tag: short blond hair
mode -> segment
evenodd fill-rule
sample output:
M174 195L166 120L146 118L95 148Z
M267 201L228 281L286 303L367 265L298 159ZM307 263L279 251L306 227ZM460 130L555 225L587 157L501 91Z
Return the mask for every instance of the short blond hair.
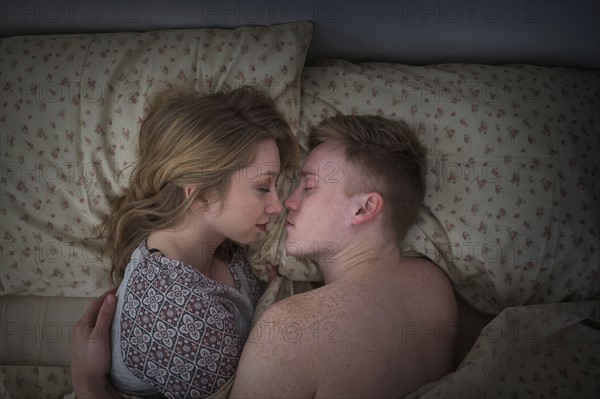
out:
M316 126L312 127L309 133L309 151L322 143L331 140L343 146L346 159L354 168L355 175L349 179L344 188L347 195L352 195L361 192L379 192L384 199L384 218L388 227L395 235L399 244L404 237L408 229L415 223L425 195L426 183L426 149L419 141L416 135L404 121L394 121L378 116L337 115L323 121Z

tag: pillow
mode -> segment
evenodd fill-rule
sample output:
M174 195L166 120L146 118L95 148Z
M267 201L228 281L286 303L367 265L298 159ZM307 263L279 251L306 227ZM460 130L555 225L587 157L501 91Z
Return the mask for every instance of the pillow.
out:
M108 209L107 197L122 193L127 184L136 160L137 132L144 115L147 94L169 85L188 86L207 93L250 85L258 86L274 99L295 132L299 117L299 77L311 37L312 26L308 21L267 27L244 27L232 30L214 29L198 29L129 33L39 36L4 38L1 42L2 97L1 144L2 183L0 187L1 247L0 294L29 294L51 296L97 296L109 288L109 262L99 255L100 242L91 238Z
M427 256L447 273L458 293L475 308L486 313L496 314L506 307L527 304L596 299L600 296L598 266L600 262L598 223L600 219L598 178L600 166L597 154L600 150L600 75L598 71L518 65L497 66L453 64L422 66L376 63L355 64L336 60L303 69L302 78L302 103L299 136L302 145L306 145L308 127L333 114L375 114L394 119L403 119L414 128L428 150L427 193L418 223L409 231L403 243L403 249Z

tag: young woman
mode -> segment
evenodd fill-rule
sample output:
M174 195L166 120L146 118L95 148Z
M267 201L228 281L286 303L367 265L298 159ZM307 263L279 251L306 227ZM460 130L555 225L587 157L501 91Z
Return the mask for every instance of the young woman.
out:
M112 265L111 273L114 281L119 284L116 316L111 327L112 357L110 380L114 388L123 393L143 396L160 394L169 397L207 397L221 390L234 376L243 345L249 331L255 305L264 288L261 281L251 272L240 245L256 242L267 228L271 218L283 210L274 184L280 172L293 166L298 158L298 145L287 123L268 98L249 87L228 92L209 95L171 90L164 93L151 106L139 132L139 159L126 194L116 200L101 230Z

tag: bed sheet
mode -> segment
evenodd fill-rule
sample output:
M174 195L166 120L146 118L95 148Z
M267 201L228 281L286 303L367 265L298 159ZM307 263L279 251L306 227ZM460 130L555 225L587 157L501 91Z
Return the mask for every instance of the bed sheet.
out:
M502 397L587 398L595 398L600 388L600 303L595 301L510 307L504 310L484 327L474 345L456 371L411 393L407 398L498 398ZM443 331L437 335L424 335L423 339L443 339Z

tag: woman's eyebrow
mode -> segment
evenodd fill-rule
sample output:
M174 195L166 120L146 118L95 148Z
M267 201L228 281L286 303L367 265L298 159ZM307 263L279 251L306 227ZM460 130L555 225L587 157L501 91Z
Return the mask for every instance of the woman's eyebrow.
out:
M264 168L259 165L260 175L263 176L277 177L278 176L280 172L280 168L278 163L264 163L263 166L265 166Z
M261 173L261 176L265 176L274 177L278 176L279 172L279 170L275 170L270 168L268 171Z

